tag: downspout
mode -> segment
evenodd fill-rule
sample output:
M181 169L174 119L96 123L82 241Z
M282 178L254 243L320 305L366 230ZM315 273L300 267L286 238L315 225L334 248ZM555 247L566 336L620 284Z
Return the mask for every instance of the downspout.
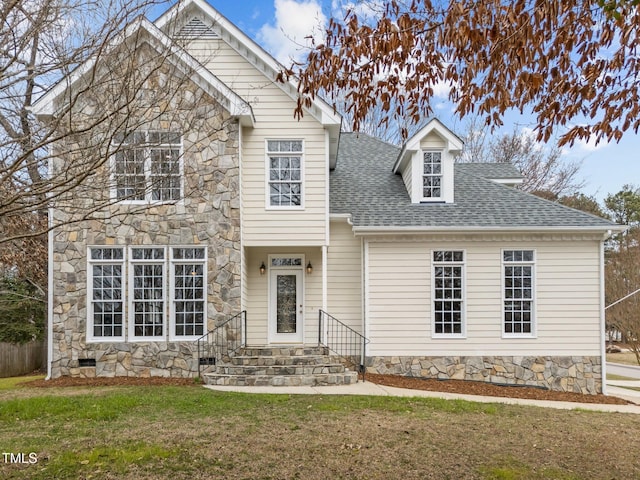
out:
M54 250L53 246L54 240L53 226L54 222L53 211L53 206L49 206L48 213L48 251L48 260L47 264L48 276L47 303L47 373L46 380L51 379L52 373L53 349L53 313L54 283L53 254ZM52 178L52 160L50 157L48 164L49 178Z
M607 395L606 374L606 347L605 336L606 332L605 311L605 292L604 257L604 239L601 239L599 246L599 254L600 284L600 321L601 353L601 365L602 387L602 394ZM605 237L606 238L611 235L611 231L608 231Z
M328 312L327 304L327 300L328 300L327 296L328 290L327 292L328 287L327 282L327 266L328 262L327 260L328 252L328 248L325 244L322 247L322 309L324 312Z

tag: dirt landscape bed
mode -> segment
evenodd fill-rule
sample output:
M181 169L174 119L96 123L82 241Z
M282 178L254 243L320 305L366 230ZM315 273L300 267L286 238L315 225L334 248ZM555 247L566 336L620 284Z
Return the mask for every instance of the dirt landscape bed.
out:
M502 386L479 382L427 379L390 375L367 374L366 380L377 384L408 389L499 397L532 399L537 400L565 401L582 403L615 404L621 405L631 403L625 400L616 397L601 395L586 395L575 393L550 391L538 388L517 386ZM199 386L200 384L190 378L169 378L153 377L147 378L117 377L84 378L63 377L51 380L37 380L24 383L23 386L44 388L57 387L126 386L165 386L169 385L180 386Z

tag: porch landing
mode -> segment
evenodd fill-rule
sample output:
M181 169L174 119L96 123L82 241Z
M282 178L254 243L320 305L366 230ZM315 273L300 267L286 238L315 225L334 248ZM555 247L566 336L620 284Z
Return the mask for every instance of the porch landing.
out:
M237 354L214 366L209 367L210 371L203 374L203 380L205 384L223 386L303 386L346 385L355 384L358 380L358 375L356 371L349 370L336 356L330 355L328 349L322 346L254 346L242 348Z

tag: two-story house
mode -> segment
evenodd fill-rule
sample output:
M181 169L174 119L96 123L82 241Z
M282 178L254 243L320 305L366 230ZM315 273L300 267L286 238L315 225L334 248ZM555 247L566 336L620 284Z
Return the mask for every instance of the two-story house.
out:
M204 0L188 0L170 9L154 23L141 19L128 26L115 50L119 62L134 61L141 92L123 114L119 108L90 137L109 136L101 168L67 197L59 196L51 210L50 259L49 376L197 376L203 364L216 362L210 381L218 383L337 383L354 381L354 375L335 366L324 346L355 348L369 371L542 386L565 391L601 392L604 352L603 279L603 242L618 225L535 197L512 188L522 180L512 166L501 164L456 164L453 159L463 146L459 138L435 118L399 148L365 135L341 133L341 118L328 103L316 98L300 120L293 118L297 86L274 81L281 65ZM100 59L80 67L36 102L34 113L47 122L62 110L74 122L87 122L117 105L122 94L105 88L97 95L80 95L87 75L108 77ZM54 173L73 160L62 150L50 167ZM224 355L199 352L199 343L226 349ZM312 366L276 369L277 363ZM244 357L233 365L251 367L231 369L233 355ZM275 354L308 357L284 361ZM161 67L148 67L161 57Z

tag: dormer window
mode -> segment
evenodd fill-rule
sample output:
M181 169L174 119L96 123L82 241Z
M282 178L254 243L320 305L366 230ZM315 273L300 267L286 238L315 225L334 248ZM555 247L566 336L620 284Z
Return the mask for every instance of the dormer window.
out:
M393 167L393 172L402 176L402 179L412 203L417 204L424 204L441 203L450 204L455 202L454 183L454 158L462 149L462 141L440 122L436 119L433 119L405 143Z
M423 153L423 197L429 199L439 198L442 197L442 153L439 151L428 151Z

